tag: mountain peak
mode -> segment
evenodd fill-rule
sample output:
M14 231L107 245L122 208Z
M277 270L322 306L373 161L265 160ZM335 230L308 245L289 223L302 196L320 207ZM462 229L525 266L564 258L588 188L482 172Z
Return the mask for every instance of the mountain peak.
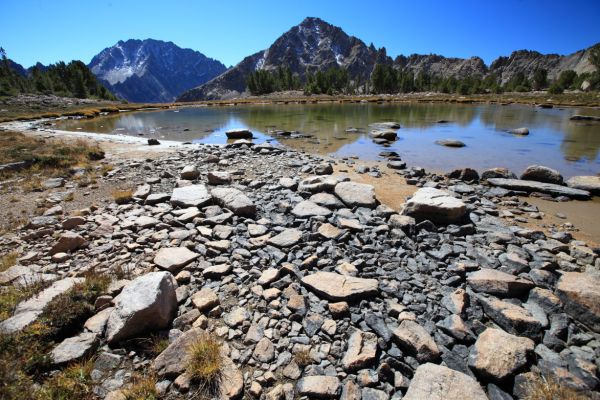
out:
M199 52L189 49L183 49L171 42L147 38L143 40L137 39L120 40L113 46L105 49L93 58L89 65L93 73L100 78L107 87L115 94L130 101L143 102L168 102L173 100L184 91L207 81L225 71L226 67L218 61L209 58Z

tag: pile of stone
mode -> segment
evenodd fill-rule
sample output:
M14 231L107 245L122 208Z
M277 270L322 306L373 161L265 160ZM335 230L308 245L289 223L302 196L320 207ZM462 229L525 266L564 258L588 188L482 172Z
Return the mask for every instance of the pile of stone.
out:
M122 162L105 178L139 183L133 203L100 205L71 218L37 217L17 237L3 240L22 247L24 255L17 265L0 274L1 283L10 284L38 278L55 282L37 298L21 304L12 317L0 324L2 331L16 332L36 320L47 301L71 287L77 278L90 268L116 277L79 334L58 344L51 355L57 368L95 352L94 394L113 399L130 382L132 370L152 371L158 378L156 389L161 396L195 396L197 388L186 372L188 345L207 333L223 341L224 374L217 397L270 399L317 398L366 399L505 399L525 397L530 378L538 373L587 394L599 389L600 342L600 259L597 251L562 230L548 234L516 224L524 219L539 217L539 210L520 199L513 190L481 183L471 170L460 170L447 177L412 168L400 172L419 189L407 202L398 198L397 211L379 203L372 186L351 181L320 158L266 145L253 147L245 142L226 147L202 145L154 160ZM155 358L126 347L128 339L158 334L169 339L169 346ZM487 173L488 182L509 177L499 170Z

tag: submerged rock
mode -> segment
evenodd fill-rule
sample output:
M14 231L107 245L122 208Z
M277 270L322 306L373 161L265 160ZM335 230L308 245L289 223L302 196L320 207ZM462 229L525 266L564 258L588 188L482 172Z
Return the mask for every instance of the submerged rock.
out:
M436 144L447 147L459 148L467 146L466 145L466 144L459 140L453 139L443 139L441 140L436 140L435 143Z

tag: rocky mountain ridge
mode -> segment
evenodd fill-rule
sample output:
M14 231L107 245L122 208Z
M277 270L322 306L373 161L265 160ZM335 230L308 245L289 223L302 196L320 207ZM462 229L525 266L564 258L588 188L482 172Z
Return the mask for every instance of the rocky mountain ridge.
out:
M209 58L197 51L189 49L182 49L173 43L150 39L142 40L119 41L116 45L105 49L91 60L89 67L96 76L116 95L130 101L139 102L169 102L185 91L208 81L225 71L226 67L219 61Z
M288 66L295 73L302 77L307 70L324 70L336 66L347 68L353 78L359 77L364 80L369 77L376 63L392 64L399 69L408 69L416 75L424 73L446 77L464 78L468 76L484 76L490 73L497 73L503 85L519 72L523 72L530 80L538 67L548 70L548 79L555 79L563 70L572 69L579 74L583 72L592 72L594 68L589 61L590 48L565 56L553 54L546 55L533 51L515 51L508 57L500 57L487 67L480 57L463 58L450 58L435 54L425 55L414 54L409 56L400 55L393 61L386 53L385 48L377 49L372 44L368 46L358 38L348 35L340 28L332 25L318 18L309 17L279 37L269 48L247 57L241 62L214 79L182 94L177 101L188 101L231 98L244 95L246 88L245 76L257 70L273 70L278 67Z

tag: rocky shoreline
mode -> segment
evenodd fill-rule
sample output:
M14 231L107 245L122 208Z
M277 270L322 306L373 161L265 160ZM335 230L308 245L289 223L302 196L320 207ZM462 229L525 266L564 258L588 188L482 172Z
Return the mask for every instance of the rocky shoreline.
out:
M51 353L54 368L96 354L92 375L96 397L121 400L134 372L156 376L156 391L163 398L195 398L199 384L188 374L186 356L189 345L207 333L222 340L223 367L215 398L464 399L505 399L526 397L533 377L541 375L598 399L600 358L600 260L598 252L564 231L546 233L509 224L504 217L533 216L540 212L517 195L546 190L545 196L589 197L591 193L559 185L552 173L543 169L529 172L544 182L515 180L508 171L496 170L480 176L469 168L446 175L428 173L419 167L397 170L417 190L400 212L379 203L372 186L352 181L332 167L355 168L352 160L329 161L316 156L243 140L231 145L170 146L170 152L142 160L120 160L103 180L128 182L136 189L130 202L88 208L74 215L62 215L58 187L54 206L13 235L0 238L3 249L20 249L19 263L0 274L2 284L17 284L42 279L53 283L38 296L21 304L10 318L0 323L3 333L18 332L35 321L45 306L56 296L67 291L90 270L115 278L107 290L97 299L95 313L71 336L58 343ZM168 339L168 347L154 358L128 347L127 341L152 334ZM376 175L377 171L363 168L361 172Z

